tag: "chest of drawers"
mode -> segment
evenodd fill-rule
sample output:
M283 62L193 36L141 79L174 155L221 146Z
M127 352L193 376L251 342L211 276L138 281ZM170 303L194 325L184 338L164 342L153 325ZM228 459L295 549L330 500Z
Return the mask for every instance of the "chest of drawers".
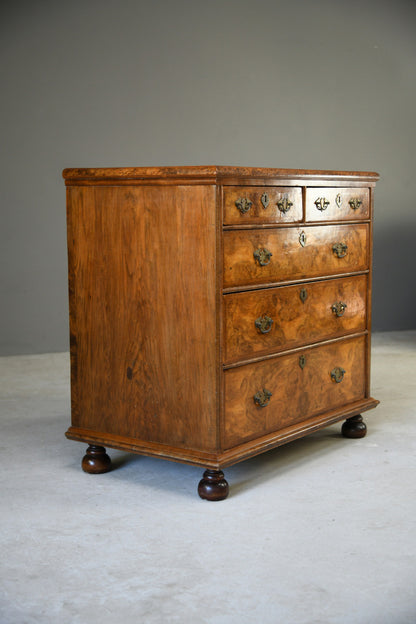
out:
M69 282L72 422L66 437L89 444L81 466L89 473L105 472L112 467L106 447L202 466L206 470L197 490L202 498L219 501L228 495L228 487L223 471L226 467L344 419L342 433L347 437L362 437L367 432L361 414L379 403L370 394L371 261L373 196L377 173L312 171L210 166L200 167L66 169Z

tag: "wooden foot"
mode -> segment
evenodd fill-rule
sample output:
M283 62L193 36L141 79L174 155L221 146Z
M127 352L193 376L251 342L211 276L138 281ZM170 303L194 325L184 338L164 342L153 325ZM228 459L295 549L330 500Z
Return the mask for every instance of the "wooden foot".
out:
M342 435L347 438L361 438L365 436L367 431L366 423L365 424L361 415L357 415L348 419L343 423L342 428Z
M228 496L229 488L227 481L225 480L223 472L219 470L213 470L209 469L204 472L203 477L198 486L198 493L201 498L212 501L224 500Z
M86 454L82 461L82 469L86 472L92 474L99 474L104 473L110 471L112 467L110 458L107 454L105 448L100 446L90 445L87 449Z

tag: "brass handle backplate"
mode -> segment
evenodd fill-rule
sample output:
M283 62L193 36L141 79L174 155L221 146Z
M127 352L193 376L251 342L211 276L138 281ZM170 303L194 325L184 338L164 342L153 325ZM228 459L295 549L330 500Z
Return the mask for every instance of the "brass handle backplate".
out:
M284 197L278 201L277 205L280 211L285 214L288 212L293 205L293 203L288 197Z
M270 262L271 256L273 255L270 251L265 248L258 248L253 254L253 255L256 261L257 260L260 265L261 266L265 266L269 264Z
M357 197L358 198L352 198L349 200L349 204L350 206L353 210L357 210L362 204L362 200L361 199Z
M255 327L263 334L270 332L273 323L273 319L270 317L266 315L263 316L258 318L257 318L255 322Z
M241 214L243 214L247 213L250 209L252 205L252 201L247 198L243 197L236 200L235 203L236 207L237 207Z
M322 197L321 198L317 198L314 203L315 203L316 208L321 211L322 211L326 210L330 203L326 198Z
M334 303L331 307L333 314L338 317L342 317L347 307L347 304L346 304L341 301Z
M332 249L335 255L339 258L345 257L347 253L348 248L347 244L343 243L337 243L333 245Z
M343 368L339 367L336 367L330 372L331 378L334 382L339 383L343 380L345 372L346 372Z
M270 398L272 397L272 393L266 389L263 389L263 390L256 393L253 398L256 405L260 406L261 407L266 407L270 402Z

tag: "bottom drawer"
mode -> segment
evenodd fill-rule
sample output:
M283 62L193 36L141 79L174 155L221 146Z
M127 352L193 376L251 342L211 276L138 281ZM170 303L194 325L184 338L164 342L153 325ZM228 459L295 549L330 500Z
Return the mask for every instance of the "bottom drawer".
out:
M239 444L279 430L325 412L359 400L365 397L366 381L366 337L345 340L327 345L314 347L292 354L261 361L257 363L229 369L224 372L225 384L225 398L223 440L224 449L230 448Z

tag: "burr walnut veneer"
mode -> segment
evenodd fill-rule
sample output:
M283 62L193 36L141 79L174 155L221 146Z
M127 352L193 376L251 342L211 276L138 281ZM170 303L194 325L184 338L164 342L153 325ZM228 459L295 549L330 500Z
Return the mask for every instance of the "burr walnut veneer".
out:
M66 169L69 275L72 421L66 437L89 444L82 466L89 473L105 472L112 467L105 446L202 466L206 470L198 488L200 497L218 501L228 495L223 468L343 419L342 433L348 437L362 437L367 432L360 413L378 404L370 395L371 257L373 194L377 173L290 170L209 166L201 167Z

